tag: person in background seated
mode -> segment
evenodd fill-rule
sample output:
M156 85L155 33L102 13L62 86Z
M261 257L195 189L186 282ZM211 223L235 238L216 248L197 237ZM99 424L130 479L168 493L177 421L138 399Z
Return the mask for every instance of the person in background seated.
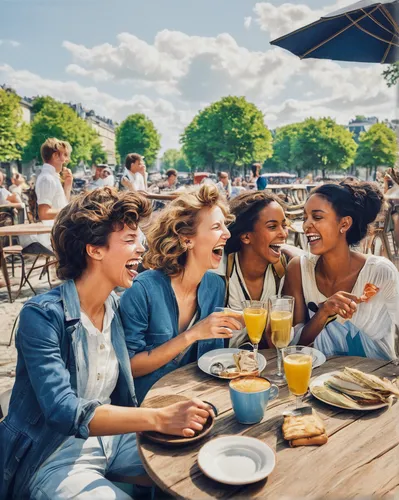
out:
M224 305L225 283L220 277L208 270L217 269L222 258L223 249L230 235L225 223L232 221L227 208L215 185L203 185L199 188L183 192L162 211L147 235L148 251L144 259L144 266L150 269L138 275L132 287L124 293L121 300L121 314L138 398L140 403L154 383L168 373L191 362L197 361L203 354L211 350L224 347L224 339L231 337L231 331L242 327L239 321L240 313L226 315L221 312L214 312L216 307Z
M28 188L25 179L23 175L19 173L15 173L12 177L11 180L12 184L10 185L9 190L12 194L16 194L18 198L18 203L22 203L23 188Z
M16 193L12 193L6 189L3 185L4 181L4 175L0 170L0 205L6 205L12 203L20 203L20 199L18 197Z
M151 484L138 455L135 432L150 431L189 437L201 430L212 409L197 399L157 409L138 408L121 319L118 310L118 298L112 291L119 286L126 288L131 286L144 250L139 241L139 221L150 214L149 202L136 193L116 191L107 187L80 195L61 211L52 232L53 245L58 261L57 274L64 281L62 285L27 302L22 309L16 340L18 359L15 382L7 416L0 424L0 498L42 500L94 499L99 500L129 500L129 496L112 483L110 479L144 486Z
M267 302L270 297L280 292L288 259L298 254L297 248L286 245L288 230L285 213L277 197L264 191L250 191L239 195L230 202L231 213L235 216L235 220L229 227L231 236L226 245L224 262L217 272L225 277L227 284L226 306L236 310L242 310L242 300L259 300ZM230 342L229 347L239 347L250 341L245 328L239 332L235 332ZM268 342L265 336L261 342L261 347L268 347Z
M111 169L107 166L104 167L102 174L102 178L104 185L105 186L114 187L115 183L115 179Z
M177 171L174 169L170 169L166 171L166 175L167 177L166 181L160 184L159 187L161 189L175 190L178 187L177 182Z
M257 163L256 163L252 165L251 169L252 173L252 177L251 182L256 184L255 185L257 190L265 190L268 184L267 179L268 178L260 176L261 168L262 168L261 164Z
M146 172L146 167L144 161L144 157L136 153L131 153L126 156L125 163L125 167L124 174L122 178L121 183L126 189L133 191L147 191Z
M216 185L220 193L224 194L227 199L229 199L231 194L231 183L229 179L229 174L226 172L218 172L218 181Z
M93 190L97 188L104 187L105 185L103 173L107 166L106 164L94 164L92 168L94 167L94 174L87 187L87 190Z
M351 247L356 245L366 236L368 225L374 221L382 207L383 197L377 186L367 182L345 181L338 184L325 184L312 191L305 205L303 229L308 239L311 255L293 259L288 266L283 292L295 297L294 323L296 327L295 343L303 345L312 344L327 356L341 355L358 356L389 360L396 358L394 346L395 327L399 324L399 274L394 265L385 258L353 251ZM368 283L378 288L377 294L365 302L364 289Z

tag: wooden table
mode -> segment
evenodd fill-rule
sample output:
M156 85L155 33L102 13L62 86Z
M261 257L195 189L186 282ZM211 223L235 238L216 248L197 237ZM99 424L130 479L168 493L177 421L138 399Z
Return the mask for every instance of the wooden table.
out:
M6 284L10 302L12 302L12 298L10 278L9 278L6 261L3 257L3 252L2 237L7 236L11 237L14 236L33 235L46 234L50 234L53 226L48 226L41 223L33 223L31 224L19 224L8 226L0 227L0 265Z
M227 381L220 381L201 372L195 363L175 371L161 379L149 392L145 401L153 398L160 399L169 394L180 394L190 397L198 397L214 404L219 409L219 416L210 434L199 443L179 448L169 448L151 442L142 436L138 436L138 449L147 472L160 488L177 498L193 499L224 498L261 498L274 499L289 498L326 499L364 497L374 495L374 498L399 494L399 403L394 404L391 408L369 412L342 410L322 403L311 397L308 402L317 410L324 421L329 438L328 443L320 447L310 447L290 448L283 439L281 429L283 421L282 412L294 406L293 398L289 395L287 387L281 388L279 398L269 404L262 422L255 425L243 425L236 422L231 405ZM202 445L214 437L227 434L252 436L263 440L276 451L277 461L275 469L267 479L252 485L239 487L221 484L206 477L199 469L197 463L197 454ZM399 376L399 368L385 361L351 357L330 358L323 366L314 369L314 376L348 366L385 376ZM263 373L265 376L276 369L275 351L262 351L269 362Z

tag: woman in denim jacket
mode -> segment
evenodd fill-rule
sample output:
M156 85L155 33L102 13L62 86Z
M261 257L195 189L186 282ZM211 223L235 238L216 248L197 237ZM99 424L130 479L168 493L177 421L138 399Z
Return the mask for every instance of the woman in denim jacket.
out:
M148 251L144 259L145 266L152 269L139 275L131 288L125 292L121 300L121 311L138 399L140 403L152 385L164 375L199 358L203 354L213 349L224 347L224 340L230 338L233 330L241 329L242 314L232 311L227 315L222 312L214 312L216 306L224 306L225 284L223 278L208 270L217 270L221 261L224 247L230 235L225 224L232 220L224 199L214 185L204 185L199 189L193 189L183 193L162 211L148 235Z
M65 281L61 286L29 301L22 310L16 340L18 355L15 383L7 416L0 426L0 498L33 499L125 499L130 498L107 478L144 485L150 484L137 453L135 432L149 430L178 435L190 436L201 429L209 414L207 405L197 400L160 409L134 408L137 404L124 334L117 307L117 298L111 291L118 286L130 288L144 249L140 243L138 221L150 213L148 201L137 194L129 192L120 193L106 187L80 196L60 212L52 234L54 250L58 258L58 276Z

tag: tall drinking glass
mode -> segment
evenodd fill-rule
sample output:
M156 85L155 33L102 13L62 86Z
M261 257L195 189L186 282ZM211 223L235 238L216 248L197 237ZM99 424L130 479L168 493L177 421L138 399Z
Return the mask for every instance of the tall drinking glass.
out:
M303 346L291 346L283 349L284 370L289 390L296 398L296 409L298 409L302 400L302 397L307 393L312 371L312 365L313 357L311 348Z
M277 385L284 383L284 374L282 368L282 358L281 349L288 346L290 342L293 319L294 307L294 297L288 296L273 296L269 298L269 309L271 328L271 337L273 345L277 348L277 373L273 374L270 378Z
M267 317L267 303L263 301L245 300L247 301L242 301L243 312L245 324L249 338L253 346L253 350L255 355L255 359L257 360L258 346L266 327Z

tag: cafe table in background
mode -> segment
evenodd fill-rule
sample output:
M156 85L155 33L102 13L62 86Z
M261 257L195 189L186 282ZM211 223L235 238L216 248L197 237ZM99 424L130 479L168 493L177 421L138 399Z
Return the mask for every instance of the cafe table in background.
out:
M257 425L240 425L235 418L230 401L228 381L214 378L200 371L196 364L190 364L167 375L156 383L149 392L143 404L151 406L163 405L169 396L179 394L192 398L197 397L213 404L218 408L219 415L211 432L200 441L178 448L152 442L142 435L138 435L138 448L145 467L149 475L160 488L174 497L191 500L213 498L264 498L270 499L293 498L304 498L308 499L369 497L378 498L396 498L399 493L399 401L390 408L371 411L360 411L346 410L327 405L310 396L306 401L319 413L324 422L329 439L324 446L290 448L282 435L283 411L294 408L294 398L290 395L287 387L280 387L279 397L268 405L264 419ZM243 435L258 438L270 446L276 453L276 467L267 479L247 486L231 486L214 481L203 474L197 465L197 455L201 447L211 439L223 435ZM387 361L356 357L333 357L314 371L312 376L317 377L325 373L350 367L381 376L395 377L399 375L398 367ZM267 358L267 366L261 374L265 376L276 371L276 350L259 351Z

